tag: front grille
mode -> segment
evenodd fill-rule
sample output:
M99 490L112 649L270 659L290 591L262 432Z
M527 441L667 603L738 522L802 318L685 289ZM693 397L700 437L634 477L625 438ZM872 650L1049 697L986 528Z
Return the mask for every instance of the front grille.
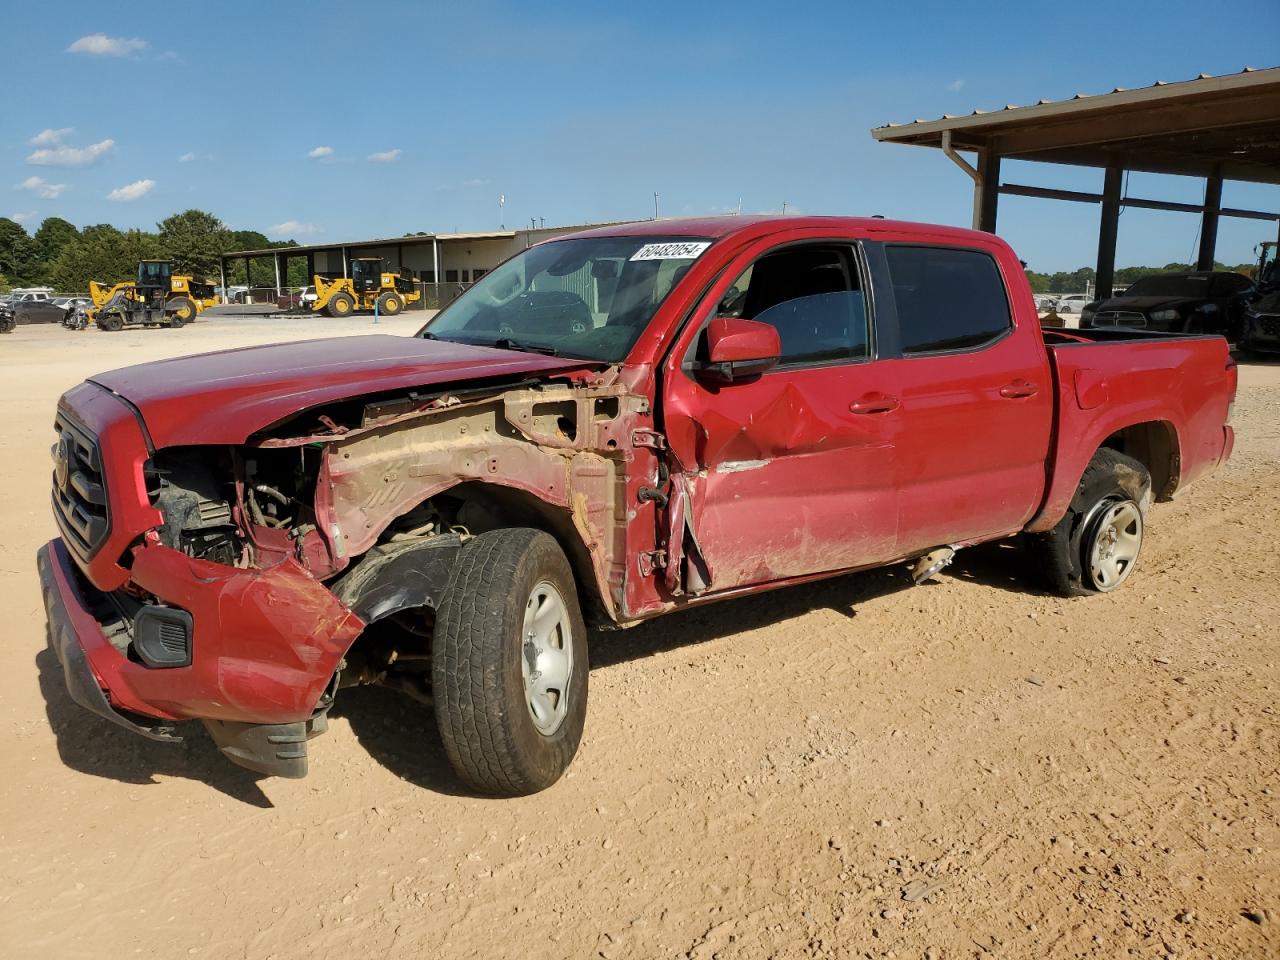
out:
M1093 321L1095 326L1104 325L1134 327L1147 327L1147 317L1140 312L1126 311L1107 311L1095 313Z
M64 411L59 409L55 421L58 440L54 448L53 507L64 541L84 560L91 559L101 547L110 532L110 515L100 449L96 437Z
M1280 337L1280 316L1266 316L1259 319L1259 326L1262 333L1267 336L1276 337Z

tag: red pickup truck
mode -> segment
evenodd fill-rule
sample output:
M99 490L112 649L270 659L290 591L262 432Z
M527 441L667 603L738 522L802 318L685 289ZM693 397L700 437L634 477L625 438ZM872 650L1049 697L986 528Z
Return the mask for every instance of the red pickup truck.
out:
M587 626L623 626L700 603L865 568L908 562L923 580L967 545L1020 535L1048 585L1065 596L1114 591L1134 570L1150 502L1168 499L1230 456L1236 371L1222 337L1042 329L1019 259L1001 239L985 233L876 219L735 217L614 226L538 244L498 267L412 337L368 336L239 349L99 374L66 393L57 406L52 501L61 535L38 554L51 637L73 698L91 710L150 738L176 739L175 722L200 718L228 758L257 771L297 777L341 687L390 684L433 708L445 748L461 779L480 792L521 795L551 785L572 760L584 729L588 678Z

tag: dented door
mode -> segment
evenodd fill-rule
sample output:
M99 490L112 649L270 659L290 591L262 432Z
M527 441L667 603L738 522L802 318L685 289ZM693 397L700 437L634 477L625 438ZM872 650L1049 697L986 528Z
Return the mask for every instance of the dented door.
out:
M867 393L892 396L894 388L884 364L870 363L767 373L754 382L731 385L714 392L689 379L671 385L666 416L686 421L680 429L669 428L669 438L691 479L693 528L716 590L891 560L895 557L898 508L894 479L896 418L893 412L860 414L851 412L850 404Z
M838 245L811 240L799 249L818 253L786 263L783 275L762 279L764 260L797 249L795 242L746 253L731 266L700 309L699 323L725 313L778 325L783 343L783 364L755 378L722 385L699 380L695 361L672 369L664 393L664 424L675 470L682 470L689 495L689 527L713 591L894 560L897 548L898 500L895 488L895 439L899 426L894 375L890 365L875 360L862 271L851 240L829 258L822 252ZM807 270L816 280L794 291L818 305L795 332L784 328L797 310L778 320L779 285ZM844 358L823 353L823 344L839 340L841 321L831 322L830 306L840 297L859 303L843 333L853 341ZM761 310L752 309L752 290L764 286L774 290ZM754 267L755 284L738 282L747 267ZM848 331L863 323L862 344ZM815 325L834 327L826 340ZM841 277L857 291L840 291Z

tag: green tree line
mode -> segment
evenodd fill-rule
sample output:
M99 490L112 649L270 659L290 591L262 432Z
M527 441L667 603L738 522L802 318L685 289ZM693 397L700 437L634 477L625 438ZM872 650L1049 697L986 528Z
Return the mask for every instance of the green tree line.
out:
M155 231L122 230L105 223L78 228L62 218L47 217L32 235L18 222L0 217L0 292L14 287L49 286L67 294L87 292L90 279L109 284L136 277L138 260L167 259L174 262L174 272L217 284L221 254L233 250L297 247L296 241L272 241L258 231L231 230L213 214L194 209L172 215L159 223ZM303 286L310 282L303 259L293 257L288 264L288 277L280 280L290 286ZM268 260L255 262L253 278L255 285L274 285L274 273ZM229 264L227 284L246 284L243 260Z
M1061 271L1050 274L1027 269L1026 273L1034 293L1083 293L1095 283L1096 273L1093 268L1083 267L1073 271ZM1125 286L1149 275L1165 273L1180 273L1195 270L1194 265L1186 263L1168 263L1161 267L1133 266L1115 269L1114 283L1119 286ZM1251 263L1229 266L1215 261L1214 270L1237 272L1252 277L1257 265Z

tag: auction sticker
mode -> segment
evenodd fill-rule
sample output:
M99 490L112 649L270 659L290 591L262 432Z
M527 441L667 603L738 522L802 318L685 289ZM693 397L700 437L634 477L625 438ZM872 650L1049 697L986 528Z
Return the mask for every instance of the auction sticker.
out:
M646 244L639 249L629 260L634 261L640 261L674 259L695 259L699 256L712 244L708 241L699 241L695 242L670 242Z

